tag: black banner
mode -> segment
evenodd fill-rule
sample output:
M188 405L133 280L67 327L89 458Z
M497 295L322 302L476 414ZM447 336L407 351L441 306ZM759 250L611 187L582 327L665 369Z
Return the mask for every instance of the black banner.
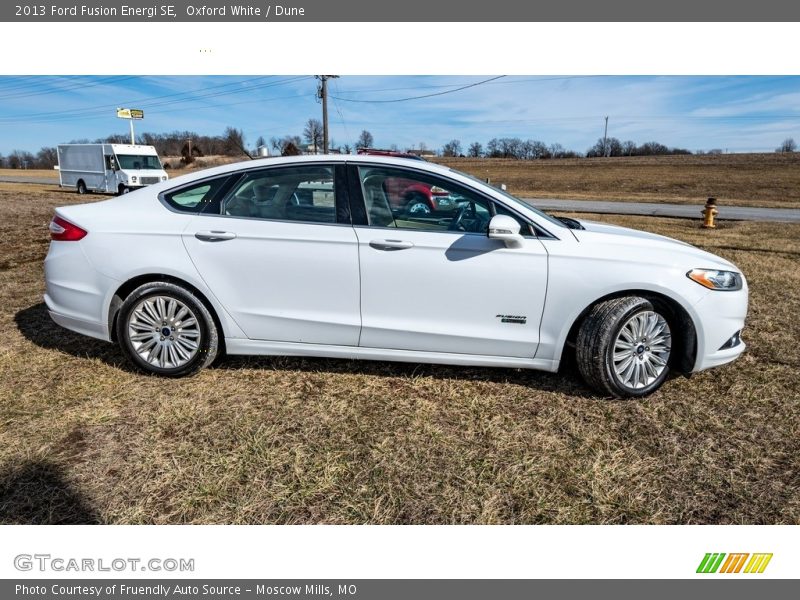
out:
M0 8L0 21L57 22L214 22L223 21L256 22L493 22L775 22L800 21L800 3L783 0L762 0L758 2L746 2L742 0L672 0L668 2L644 2L640 0L568 0L557 2L521 2L517 0L493 0L489 2L465 2L418 0L404 0L400 2L377 2L373 0L292 0L287 3L269 3L264 1L226 2L219 0L200 0L196 3L173 0L51 0L45 1L1 3Z
M254 579L196 580L179 579L147 580L67 580L0 580L0 597L7 599L16 598L67 600L82 600L93 598L121 600L126 599L146 600L184 598L205 598L218 600L280 598L311 600L330 598L345 600L438 600L445 598L464 600L499 600L613 597L617 600L658 600L724 598L728 600L787 598L797 597L800 586L796 580L711 579L683 580L368 580L258 580Z

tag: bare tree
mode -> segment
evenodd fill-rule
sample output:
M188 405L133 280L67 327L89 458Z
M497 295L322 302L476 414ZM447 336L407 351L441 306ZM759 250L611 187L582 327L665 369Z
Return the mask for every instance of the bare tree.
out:
M57 151L55 147L42 147L36 155L36 164L37 168L46 169L52 169L58 162Z
M469 145L468 151L468 156L477 158L483 156L483 149L482 145L478 142L474 142Z
M308 144L312 146L314 154L316 154L319 148L323 143L323 124L319 119L309 118L304 128L303 133L304 138Z
M446 157L455 157L461 155L461 143L458 139L453 139L445 144L442 149L442 155Z
M7 158L8 167L14 169L23 169L32 168L34 165L35 158L30 152L19 150L14 150Z
M636 153L637 149L637 145L634 141L628 140L622 143L622 149L623 155L628 156L632 156Z
M280 138L276 137L272 137L270 140L270 145L273 150L282 155L286 155L285 150L290 144L299 150L299 148L302 143L300 136L287 135Z
M793 138L786 138L776 150L776 152L781 153L792 153L797 151L797 145Z
M355 144L357 148L368 148L373 146L374 142L374 138L372 134L367 130L362 130L361 134Z
M343 154L348 154L348 155L352 153L352 147L348 144L346 144L342 146L341 151Z
M237 152L249 158L252 158L245 145L245 138L242 130L231 127L227 127L223 135L224 145L228 153L235 156Z

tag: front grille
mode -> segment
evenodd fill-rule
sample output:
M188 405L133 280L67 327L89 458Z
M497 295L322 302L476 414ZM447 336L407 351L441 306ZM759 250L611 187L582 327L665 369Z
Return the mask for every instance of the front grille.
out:
M157 183L160 181L159 177L142 177L141 180L141 184L144 185L148 185Z

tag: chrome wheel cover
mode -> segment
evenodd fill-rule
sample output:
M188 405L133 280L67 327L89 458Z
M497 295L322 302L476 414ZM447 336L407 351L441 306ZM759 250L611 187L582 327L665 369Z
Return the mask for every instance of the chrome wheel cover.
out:
M427 203L423 201L413 201L410 203L408 213L414 215L427 215L431 214L431 210Z
M664 317L653 311L644 311L631 316L621 328L614 342L613 357L613 367L619 382L626 387L633 389L641 389L650 385L658 379L667 367L671 350L671 331Z
M200 326L197 317L189 307L181 301L169 296L153 296L140 301L130 313L128 320L128 335L131 345L138 356L147 363L160 368L176 368L184 366L192 360L198 352L201 334Z

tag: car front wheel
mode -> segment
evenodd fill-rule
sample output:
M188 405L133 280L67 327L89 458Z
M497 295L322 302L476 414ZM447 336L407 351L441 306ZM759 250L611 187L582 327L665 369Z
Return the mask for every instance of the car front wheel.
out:
M117 321L117 337L124 352L138 368L157 375L176 377L192 375L213 362L218 353L219 343L218 331L212 315L202 302L189 291L175 284L164 282L154 282L142 285L131 293L122 304Z
M639 297L623 297L609 300L594 306L580 327L576 342L576 355L579 371L588 384L602 393L617 397L640 397L650 394L661 386L669 374L672 345L672 333L666 312L652 304L649 300Z

